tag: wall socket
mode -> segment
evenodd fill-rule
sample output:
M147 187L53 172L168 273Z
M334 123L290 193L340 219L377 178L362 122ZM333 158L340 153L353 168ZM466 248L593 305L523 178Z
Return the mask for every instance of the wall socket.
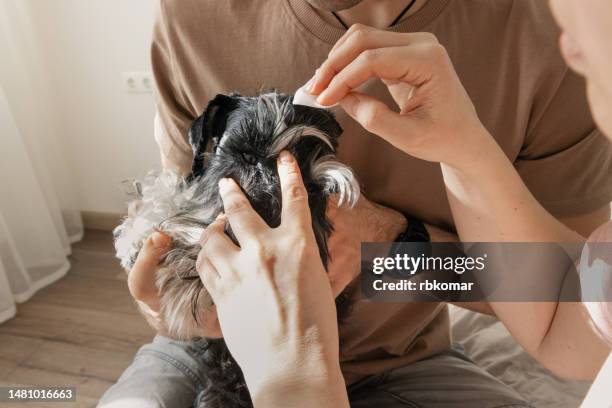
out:
M123 84L124 88L127 93L153 93L154 84L153 77L151 72L141 71L134 71L132 72L123 72L122 75Z

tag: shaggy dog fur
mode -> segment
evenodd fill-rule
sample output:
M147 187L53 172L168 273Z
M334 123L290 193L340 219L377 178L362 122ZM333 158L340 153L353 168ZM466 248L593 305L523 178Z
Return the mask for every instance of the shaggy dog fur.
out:
M325 214L329 195L337 195L341 204L352 205L358 200L359 186L351 170L334 159L337 140L343 130L329 111L292 104L292 97L274 93L254 97L217 95L208 105L203 114L192 125L189 136L195 157L190 174L186 179L167 171L135 183L139 196L135 211L115 231L115 247L122 264L128 270L132 267L144 241L156 229L172 237L173 247L162 260L156 281L161 297L161 316L171 337L183 340L193 340L201 337L200 323L206 321L212 302L198 276L195 265L200 246L198 240L202 232L223 209L216 184L223 177L231 177L238 182L254 208L272 228L280 224L281 194L275 160L283 149L292 152L299 163L308 193L314 231L324 265L328 263L327 239L333 229ZM237 407L252 406L239 368L222 340L205 340L199 354L206 367L207 385L200 395L198 404L202 407ZM345 313L346 306L337 302L340 316ZM234 239L228 227L228 235Z

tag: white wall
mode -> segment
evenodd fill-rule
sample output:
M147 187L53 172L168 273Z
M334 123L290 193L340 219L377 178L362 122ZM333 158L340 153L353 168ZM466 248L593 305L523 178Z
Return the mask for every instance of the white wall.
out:
M43 66L48 76L48 85L53 106L59 142L68 160L68 167L73 177L75 193L81 210L105 212L123 212L127 198L121 186L122 180L140 176L149 170L159 168L159 154L152 134L154 110L152 94L129 94L124 91L121 76L122 71L148 71L150 39L156 4L155 0L27 0Z

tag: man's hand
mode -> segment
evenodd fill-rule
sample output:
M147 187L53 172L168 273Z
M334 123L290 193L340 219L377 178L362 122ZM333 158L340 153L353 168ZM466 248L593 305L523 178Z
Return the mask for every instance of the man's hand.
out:
M336 201L330 202L327 209L327 215L332 223L334 230L329 239L328 246L330 257L328 272L334 296L338 296L361 272L360 258L361 242L389 242L395 240L399 234L407 228L407 220L402 214L394 210L369 201L362 195L354 208L339 208Z
M331 50L327 59L318 70L310 90L313 94L318 95L317 102L326 106L339 102L346 112L369 131L381 137L399 149L417 158L460 166L468 165L482 155L484 146L495 143L481 123L472 102L460 81L446 51L432 33L397 33L379 30L361 25L353 25ZM386 84L400 111L396 112L379 100L354 90L371 78L378 78Z
M171 247L172 243L170 237L160 232L155 232L145 241L131 270L128 274L128 287L131 294L150 325L159 333L165 332L165 326L163 321L159 317L159 295L155 283L155 278L159 263L162 257Z

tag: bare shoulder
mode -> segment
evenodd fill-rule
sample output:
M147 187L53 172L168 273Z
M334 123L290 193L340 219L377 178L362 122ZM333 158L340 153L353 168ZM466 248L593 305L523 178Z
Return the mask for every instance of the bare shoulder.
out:
M595 272L590 269L596 260L604 261L607 266L607 271L604 275L610 282L612 285L612 269L612 250L610 250L612 241L612 219L595 230L589 237L582 254L581 267L581 271L590 271L591 275ZM603 263L599 263L596 268L602 268Z
M599 242L612 243L612 219L598 227L589 237L587 242Z

